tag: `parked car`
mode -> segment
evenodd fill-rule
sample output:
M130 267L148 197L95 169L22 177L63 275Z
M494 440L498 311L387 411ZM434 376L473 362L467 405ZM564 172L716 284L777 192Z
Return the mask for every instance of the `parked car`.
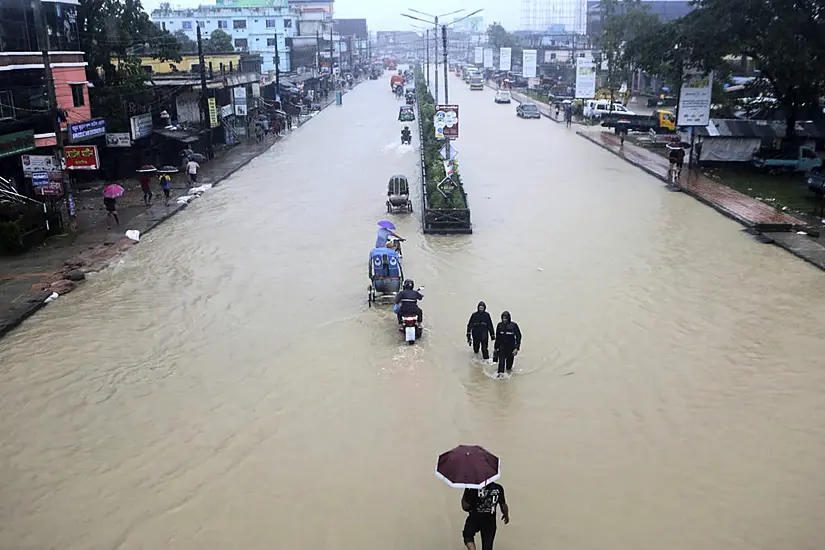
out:
M589 100L584 104L583 115L588 118L599 118L605 115L623 115L632 116L637 114L628 109L619 102L614 101L612 104L609 100Z
M823 163L822 159L817 156L815 151L808 147L801 146L791 150L770 150L766 151L762 150L755 154L753 158L753 164L758 168L768 170L781 171L809 172L815 168L821 168Z
M511 95L509 91L503 90L498 90L495 95L495 103L507 103L507 104L511 103Z
M521 103L517 108L516 113L518 117L525 118L533 118L537 119L541 117L541 114L536 104L534 103Z
M821 197L825 196L825 174L821 166L810 169L806 176L806 182L809 190L817 195L817 197Z

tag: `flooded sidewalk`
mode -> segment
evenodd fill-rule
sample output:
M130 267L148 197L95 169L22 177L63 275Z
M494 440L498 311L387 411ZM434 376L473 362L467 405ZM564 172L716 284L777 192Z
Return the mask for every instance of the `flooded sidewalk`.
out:
M763 242L775 244L825 271L825 246L816 233L811 231L807 222L763 202L710 179L697 170L685 170L679 182L675 187L761 235ZM653 176L669 184L669 162L667 158L627 141L622 145L618 136L608 131L580 130L579 135L622 158Z

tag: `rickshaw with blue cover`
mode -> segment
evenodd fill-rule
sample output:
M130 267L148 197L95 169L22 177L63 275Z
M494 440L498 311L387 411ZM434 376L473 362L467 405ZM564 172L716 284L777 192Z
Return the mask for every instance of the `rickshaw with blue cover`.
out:
M370 252L368 270L370 281L368 289L368 304L370 308L374 304L387 304L394 303L396 294L401 291L404 278L400 255L397 251L390 248L374 248Z

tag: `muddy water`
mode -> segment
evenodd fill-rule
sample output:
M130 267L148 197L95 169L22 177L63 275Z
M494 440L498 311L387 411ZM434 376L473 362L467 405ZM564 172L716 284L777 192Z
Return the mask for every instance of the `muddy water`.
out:
M9 550L170 549L461 549L459 495L432 476L435 454L460 442L482 444L501 455L513 522L499 530L497 549L549 548L662 550L745 549L819 550L824 547L825 447L825 297L822 274L773 247L754 243L732 223L547 120L518 120L513 106L493 105L492 91L472 92L451 76L450 100L461 104L461 138L457 143L474 214L475 234L467 237L422 237L415 217L394 217L407 242L404 265L425 291L426 336L414 347L402 346L387 311L366 308L366 252L373 241L375 220L383 218L385 183L390 173L415 173L415 154L398 146L397 106L385 79L365 83L288 139L142 241L120 264L54 304L0 344L0 548ZM494 382L485 367L471 359L464 338L465 323L479 298L487 301L495 316L507 307L525 334L513 379Z

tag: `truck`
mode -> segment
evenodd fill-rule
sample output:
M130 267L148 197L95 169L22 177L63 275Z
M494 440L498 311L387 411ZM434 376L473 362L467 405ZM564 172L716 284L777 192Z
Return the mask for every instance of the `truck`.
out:
M651 115L642 115L636 114L630 115L617 113L615 114L606 114L602 116L602 126L607 127L615 127L619 121L627 121L630 123L622 125L629 130L648 132L652 130L657 134L676 133L676 116L672 111L665 109L656 109Z
M484 90L484 82L482 74L477 72L472 74L470 78L469 85L470 90Z
M809 147L803 146L799 146L790 149L782 150L761 150L753 156L752 162L755 167L766 170L777 171L809 172L816 168L821 168L823 164L822 159L816 155L815 151Z

